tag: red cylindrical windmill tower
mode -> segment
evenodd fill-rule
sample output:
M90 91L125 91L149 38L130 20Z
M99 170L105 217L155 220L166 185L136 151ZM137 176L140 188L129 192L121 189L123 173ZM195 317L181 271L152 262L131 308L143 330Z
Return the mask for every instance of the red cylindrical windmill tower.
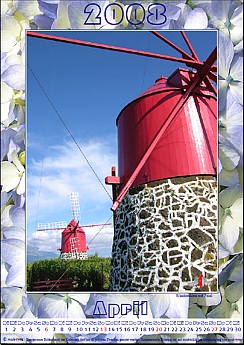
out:
M115 176L115 167L112 171L112 176L106 177L106 183L113 185L114 202L113 206L115 229L112 253L112 265L110 289L114 291L154 291L170 292L217 291L217 183L216 178L217 156L217 109L216 92L209 79L209 74L216 59L216 49L196 72L186 69L178 69L168 78L161 77L148 90L124 107L117 118L118 136L118 176Z
M57 248L60 252L60 258L63 260L73 259L82 260L87 259L87 250L89 249L86 244L86 236L85 232L79 224L80 211L79 200L79 194L73 191L70 195L70 199L73 218L68 225L64 222L44 223L38 223L38 231L55 230L62 230L61 241L61 248ZM89 226L94 226L93 224Z
M60 256L62 260L71 259L78 259L80 260L87 259L87 251L88 249L86 245L86 236L84 231L80 225L73 219L68 225L62 233L61 246L61 248L59 248L60 252Z

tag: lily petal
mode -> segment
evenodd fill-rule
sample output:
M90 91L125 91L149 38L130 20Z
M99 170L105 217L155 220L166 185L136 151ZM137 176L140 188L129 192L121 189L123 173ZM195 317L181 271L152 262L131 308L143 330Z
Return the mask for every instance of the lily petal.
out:
M164 315L170 318L188 318L189 302L189 297L181 298L179 303L179 297L177 297L174 295L170 295L170 306Z
M243 58L242 54L235 54L233 60L231 64L231 74L232 78L236 81L243 81Z
M224 298L222 298L222 301L220 305L215 308L209 313L207 314L207 318L228 318L229 316L230 309L230 305L228 301Z
M20 318L23 314L25 310L24 309L22 305L22 302L23 290L19 288L13 287L3 287L1 290L1 294L2 298L1 299L4 304L5 308L4 312L1 316L4 318Z
M51 295L45 295L40 299L38 307L38 318L67 318L68 314L67 303L64 302L62 297L63 296L50 294Z
M237 185L233 187L229 187L219 193L219 202L221 206L225 209L225 208L229 207L234 204L234 203L238 198L242 198L243 194L243 190L241 185Z
M38 14L41 13L39 9L38 2L34 0L23 1L21 0L13 0L13 3L21 14L25 16L26 18L31 19L33 16Z
M219 54L218 58L219 68L219 72L218 70L219 75L225 79L229 74L231 62L232 62L234 55L234 48L233 44L229 38L223 34L224 33L219 32Z
M149 296L150 306L152 313L153 317L155 318L159 318L165 314L165 313L168 309L170 305L170 296L166 294L158 294Z
M193 29L191 28L198 29L206 29L208 25L208 19L205 11L201 8L196 8L190 12L186 19L184 27L186 29Z
M243 83L241 82L231 82L230 86L230 90L233 96L238 103L243 104Z
M16 187L19 183L20 179L18 170L14 164L7 161L3 161L2 163L1 161L2 180L1 182L3 186L3 189L1 190L8 192Z
M234 302L238 301L241 297L243 293L243 282L234 282L226 287L225 292L225 298L230 302Z
M223 168L220 173L219 176L219 184L222 186L234 186L239 183L239 177L237 169L229 170Z
M7 68L3 73L2 76L2 80L9 86L16 90L24 90L25 88L25 69L24 65L16 64L18 65L12 65Z
M243 227L243 198L238 198L230 208L232 216L235 221L238 225L239 227Z
M234 247L238 240L239 236L239 228L237 224L233 219L231 216L227 215L224 218L224 222L222 223L219 238L220 242L222 243L225 248L230 250Z

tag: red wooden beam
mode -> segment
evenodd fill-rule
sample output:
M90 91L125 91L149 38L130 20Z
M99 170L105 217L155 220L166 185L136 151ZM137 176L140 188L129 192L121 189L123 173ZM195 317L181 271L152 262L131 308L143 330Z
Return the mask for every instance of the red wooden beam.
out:
M180 53L181 53L183 58L188 58L189 60L196 61L200 62L200 61L197 56L197 55L190 44L190 43L185 33L182 30L181 32L184 38L186 38L187 42L191 47L193 51L193 56L192 56L185 52L185 51L157 32L155 31L151 31L151 33L162 40L169 45L174 49ZM213 73L210 70L209 75L213 81L217 82L217 76ZM214 94L217 95L217 92L213 85L211 84L213 86L209 87ZM207 77L209 82L207 86L209 86L209 83L211 83L211 80L210 82L209 77ZM217 69L217 67L215 66L213 67ZM190 47L189 48L191 51Z
M205 82L207 86L210 90L211 91L215 94L215 96L217 95L217 91L214 86L211 82L211 81L209 77L210 75L214 81L217 82L217 76L211 72L209 72L209 76L206 77ZM181 31L181 33L188 47L192 54L192 56L196 61L200 61L188 38L185 32L183 31Z
M150 52L146 52L123 47L113 46L97 43L84 41L80 40L49 35L35 32L36 31L28 31L26 32L27 36L28 36L45 39L50 40L59 41L59 42L75 44L85 46L96 48L127 53L132 54L144 56L166 60L174 61L180 63L184 63L191 67L198 69L202 67L203 67L203 63L192 60L188 60L184 58L180 58L168 56L160 54ZM210 68L214 71L215 71L215 65Z
M193 58L198 61L199 61L198 57L189 40L184 31L181 31L181 33L191 53Z
M177 51L182 54L182 57L186 57L190 60L194 60L192 56L191 56L182 49L166 38L162 35L155 31L149 31L157 37L164 41L166 43L170 46Z

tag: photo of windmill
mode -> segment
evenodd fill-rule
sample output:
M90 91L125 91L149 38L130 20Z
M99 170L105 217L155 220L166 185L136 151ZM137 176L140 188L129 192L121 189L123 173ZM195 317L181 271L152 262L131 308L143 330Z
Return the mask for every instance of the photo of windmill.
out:
M76 122L66 117L75 132L79 135L77 123L84 125L84 135L91 133L100 134L102 127L105 132L110 127L110 135L116 134L116 140L109 142L106 148L117 150L112 164L106 166L105 184L111 186L110 207L114 224L111 253L111 269L109 275L109 291L120 292L165 292L171 293L218 292L218 269L217 265L218 247L218 231L217 224L218 202L217 164L218 160L217 133L217 31L184 31L160 32L156 31L118 34L114 32L64 34L27 31L27 38L37 46L41 40L41 46L50 47L71 46L68 59L73 51L80 52L79 68L73 71L71 80L72 92L76 90L73 86L74 74L81 73L82 82L77 86L82 102L74 102L75 106L72 116L77 113L77 105L81 106L81 116ZM38 231L57 230L59 226L63 230L60 251L61 262L70 262L75 258L77 262L88 262L87 253L86 235L75 214L72 221L64 226L47 223L39 226ZM138 67L143 58L152 61L153 78L149 72L147 88L144 84L146 66L143 73ZM99 206L97 191L91 182L90 188L94 193L87 191L87 199L94 195L94 208ZM99 162L96 166L100 168L107 161L103 149L96 156ZM74 194L71 204L75 211L77 207ZM142 48L145 37L149 38L147 48ZM65 123L57 109L53 107L61 122ZM39 81L32 71L30 75L40 85ZM136 81L141 77L143 84L138 86ZM73 166L62 160L64 167ZM147 49L153 40L153 50ZM89 103L85 108L84 103L89 97ZM111 125L111 120L116 126L116 131ZM104 68L98 68L98 60ZM88 71L87 80L83 75ZM111 140L108 134L105 140ZM86 183L81 183L83 188ZM72 93L71 102L74 98Z
M60 252L59 260L67 262L62 268L58 270L58 279L51 279L55 273L49 266L49 270L43 269L42 273L39 272L39 263L38 261L33 265L31 269L29 268L28 276L32 281L28 284L33 286L32 287L34 291L79 291L79 282L86 271L88 270L84 269L85 264L81 265L84 274L82 275L77 272L72 278L72 269L75 269L79 266L77 261L84 260L88 260L87 250L89 250L86 241L86 234L83 228L92 228L94 227L99 228L97 234L105 227L106 227L112 224L110 223L82 225L79 224L80 218L80 211L79 196L78 192L71 192L69 196L71 205L72 219L68 224L65 221L48 223L38 223L38 227L37 231L62 231L61 236L61 247L56 249ZM98 266L97 275L102 288L104 284L104 273L103 263L101 263L102 258L94 257L101 262L95 262L95 265ZM33 272L37 269L34 275L39 276L44 274L45 277L51 277L44 280L40 279L36 281L33 280ZM69 277L65 279L62 278L66 270ZM93 257L87 264L88 269L91 262L94 264ZM104 261L110 269L109 260L105 259ZM89 277L85 277L84 281L89 284ZM46 262L48 266L53 260L48 260ZM73 260L71 265L69 265L69 260ZM96 278L93 276L92 284ZM92 290L94 290L94 286L92 286ZM63 266L58 265L59 268ZM54 267L55 270L58 267ZM54 266L57 261L56 259Z
M89 227L99 227L111 225L111 223L82 225L79 226L80 216L79 194L73 191L70 195L71 208L72 214L73 219L67 224L66 222L42 223L38 223L38 231L62 230L61 247L56 250L60 250L60 259L65 260L72 259L83 260L87 259L87 250L89 250L86 244L86 236L85 232L82 228Z

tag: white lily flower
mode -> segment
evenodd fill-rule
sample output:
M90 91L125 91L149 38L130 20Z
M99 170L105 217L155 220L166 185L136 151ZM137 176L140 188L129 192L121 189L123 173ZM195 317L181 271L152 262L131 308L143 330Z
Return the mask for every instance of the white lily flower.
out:
M176 6L179 7L181 9L180 14L177 20L175 21L171 21L170 25L170 29L183 29L186 21L186 19L192 10L190 6L188 4L184 3L181 3Z
M24 65L20 64L14 64L16 65L11 65L10 67L6 69L2 75L2 80L9 86L16 90L24 90L25 88L25 69Z
M218 259L221 260L228 258L230 254L230 251L229 251L222 246L220 242L218 245Z
M7 228L6 227L3 231L3 234L5 239L9 239L13 238L18 239L24 242L25 240L25 230L22 228L18 226L12 226Z
M236 264L236 265L230 274L229 279L231 281L239 282L243 282L243 262L242 262L238 264Z
M219 134L227 141L220 140L224 145L226 141L228 145L230 145L240 154L242 154L243 142L243 117L241 116L243 108L240 104L236 102L233 96L229 95L227 99L226 107L225 111L221 112L219 115L218 125L219 129Z
M8 273L7 268L6 270L5 262L1 256L1 287L5 287L7 286L6 284L6 280Z
M83 310L84 306L87 302L91 294L49 294L43 296L40 300L38 304L38 317L41 318L86 318L85 314Z
M26 296L26 300L25 302L28 306L29 309L36 318L38 315L38 306L40 299L45 295L40 293L36 294L29 294L29 292Z
M1 209L1 225L2 229L7 228L13 225L13 223L10 218L10 214L9 213L11 209L14 206L12 205L4 205Z
M238 241L237 242L234 247L230 250L230 254L232 255L239 254L241 252L243 252L243 228L240 228L240 232Z
M210 11L208 14L210 17L210 24L214 27L218 29L225 35L231 39L234 44L238 44L242 40L243 36L243 5L237 6L237 3L235 4L236 8L233 8L233 4L230 0L224 1L212 1L211 4Z
M39 9L38 2L39 1L33 0L24 1L20 0L13 0L13 3L17 10L24 16L29 20L33 18L36 15L41 13Z
M12 144L14 143L14 137L16 133L12 128L6 128L8 129L3 129L1 132L1 161L3 161L5 159L11 160L11 156L8 155L10 149L12 151L11 153L15 150L17 150L17 146ZM13 150L12 150L11 146L15 146Z
M206 12L201 8L195 8L191 11L190 11L185 20L184 28L187 29L206 29L208 26L208 20Z
M60 1L60 3L58 5L57 14L57 18L53 21L51 29L68 29L71 27L69 17L68 11L68 7L71 1Z
M4 66L5 68L2 74L2 80L1 84L2 88L1 93L1 123L7 128L11 123L11 128L16 130L19 128L14 128L14 123L13 121L17 119L17 124L19 125L23 123L24 115L23 107L25 104L24 96L25 80L25 69L22 63L23 57L19 55L11 55L5 59ZM6 63L6 61L13 64ZM19 89L21 91L14 91Z
M209 306L213 306L218 305L221 301L221 296L219 292L216 294L212 294L209 296L206 295L205 297L190 297L190 305L188 318L206 318L206 314Z
M6 239L2 240L2 256L6 264L8 264L9 268L7 268L8 274L6 281L6 285L10 287L10 286L25 287L25 266L24 262L25 254L25 243L18 239Z
M201 308L195 304L194 303L190 303L188 318L195 318L193 319L197 318L202 319L206 318L205 314Z
M189 297L180 298L176 296L178 295L176 295L174 294L170 295L170 305L168 309L164 315L170 318L186 318L188 317L189 301Z
M235 256L230 260L226 261L226 259L220 264L219 269L219 285L224 285L226 284L228 280L233 281L241 281L242 279L242 275L243 275L240 271L242 270L243 266L243 254L239 254Z
M24 292L21 288L13 287L4 287L2 288L1 289L1 299L4 304L4 310L2 314L1 315L2 318L20 318L24 314L25 310L22 304L22 297L24 296Z
M220 228L220 232L219 239L221 243L227 250L231 250L237 242L239 237L239 230L242 226L243 199L242 192L242 188L239 184L239 186L229 187L219 193L219 203L220 205L219 210Z
M243 40L237 44L234 48L234 52L237 53L241 53L243 50Z
M14 92L12 88L5 83L6 82L1 81L1 122L7 127L14 119L13 108L14 110L14 101L13 96L14 98ZM9 116L12 115L12 117Z
M237 255L243 252L243 230L244 229L240 228L240 232L239 237L236 243L233 248L232 248L228 250L224 248L221 244L220 242L219 244L219 258L220 260L230 256L231 255Z
M13 4L12 0L4 0L6 1L1 1L1 15L2 17L6 16L10 16L13 15L16 9L13 5Z
M23 97L23 90L25 90L25 30L30 28L26 21L22 19L21 15L19 14L15 17L9 17L3 18L4 30L7 42L4 51L7 51L7 54L5 54L3 59L2 82L12 89L20 91L13 93L13 91L10 99L10 90L8 90L8 99L6 104L5 102L4 117L4 122L5 126L9 125L13 120L13 115L17 115L14 111L16 107L23 106L25 103ZM9 35L13 36L10 41Z
M239 176L238 171L236 168L232 170L228 170L224 168L223 168L219 175L219 184L222 186L226 186L226 187L230 186L234 186L238 184L239 182Z
M5 16L1 17L1 28L2 26L1 35L1 41L2 45L1 50L3 52L10 52L15 46L19 47L19 43L21 38L20 35L21 27L17 19L12 16Z
M20 228L25 229L25 210L22 208L15 205L15 206L11 208L10 213L10 218L13 223L13 226L22 227Z
M208 313L207 316L209 318L242 318L242 296L243 290L242 292L243 283L241 282L234 282L226 287L225 290L223 286L220 287L220 291L222 295L222 300L220 304L215 308Z
M219 111L224 110L226 103L226 98L227 90L229 89L236 102L243 104L243 97L242 93L243 89L243 79L242 75L243 61L243 57L239 54L234 54L234 48L233 44L229 38L221 33L219 33Z
M23 166L20 161L16 151L12 153L11 157L13 161L14 162L5 161L1 162L2 178L3 191L9 192L11 190L16 189L17 194L23 194L25 191L25 170Z
M219 137L219 158L221 161L222 165L222 169L219 175L219 181L220 185L225 186L234 186L238 184L239 178L237 168L239 164L242 164L242 153L240 149L235 146L233 147L232 143L227 139L223 138L220 132Z

